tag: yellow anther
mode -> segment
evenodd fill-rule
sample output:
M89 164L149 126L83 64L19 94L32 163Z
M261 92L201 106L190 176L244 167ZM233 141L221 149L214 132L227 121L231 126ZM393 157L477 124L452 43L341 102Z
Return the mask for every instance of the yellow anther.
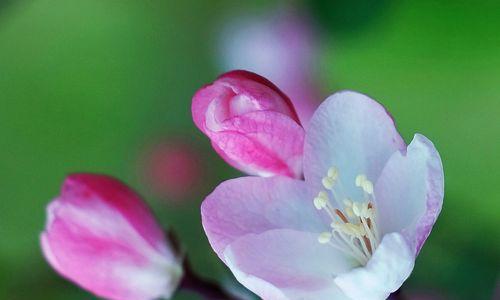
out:
M330 177L325 177L322 179L322 183L325 188L329 190L331 190L333 187L335 183L335 180Z
M355 181L355 185L358 187L362 187L363 184L367 179L366 175L362 174L358 174L360 175L357 175Z
M371 181L367 180L365 180L362 186L363 190L367 193L369 194L373 194L373 183Z
M316 209L320 210L325 207L326 207L329 200L327 193L323 191L320 191L317 196L318 197L315 197L313 201L316 208Z
M327 173L328 177L329 177L334 180L337 180L339 173L337 168L335 167L331 167L328 171Z
M357 175L355 180L355 184L357 187L361 187L365 192L369 194L373 194L373 183L369 180L367 179L366 175L362 174L358 175Z
M355 202L357 203L353 203L352 209L355 216L366 218L368 218L370 215L369 211L368 202Z
M329 243L332 237L332 234L329 232L322 232L318 237L318 242L322 244L324 244Z

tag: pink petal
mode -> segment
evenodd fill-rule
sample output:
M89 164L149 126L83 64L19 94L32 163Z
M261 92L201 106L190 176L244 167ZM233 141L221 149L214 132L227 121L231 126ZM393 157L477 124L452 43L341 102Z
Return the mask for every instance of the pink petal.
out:
M297 231L286 229L276 229L257 234L249 234L240 238L229 245L224 252L224 260L238 280L246 287L264 299L343 299L347 299L334 283L334 277L351 269L355 265L343 253L328 245L320 244L317 239L318 234Z
M261 178L257 177L244 177L226 181L221 184L206 198L201 207L203 226L212 247L217 254L222 258L222 254L226 246L242 236L252 233L260 233L273 229L284 228L317 233L328 229L328 223L324 222L312 203L313 195L307 190L305 182L284 177Z
M402 231L411 243L415 253L418 253L429 234L441 210L444 193L444 178L443 169L440 157L432 142L420 134L416 134L406 151L393 153L375 186L375 194L377 198L377 209L379 213L380 225L380 231L385 232Z
M114 300L146 300L170 296L175 290L182 275L180 260L174 250L169 247L162 235L157 238L156 234L161 231L150 212L137 195L122 183L112 178L100 175L86 174L77 174L69 176L63 186L61 196L53 201L47 208L47 222L45 231L41 235L41 243L43 252L48 262L62 275L80 286L101 297Z
M301 177L302 171L302 159L304 136L304 131L299 125L287 117L275 112L265 111L260 112L251 112L241 116L230 119L224 125L225 130L212 135L212 142L217 152L231 165L250 174L254 173L263 176L281 175L292 177Z
M292 102L287 95L280 90L276 85L264 77L252 72L241 70L234 70L223 74L219 78L219 79L232 87L233 91L238 94L246 94L259 102L259 106L267 110L271 109L289 116L298 123L301 124ZM269 94L264 91L258 86L253 83L254 82L270 88L272 90L278 95L280 99L272 97L268 98Z
M321 189L321 181L330 167L334 166L340 171L339 178L344 188L346 195L354 199L363 199L362 191L354 185L356 176L360 174L366 174L369 180L375 181L389 158L393 153L405 147L405 143L395 128L394 122L386 110L378 103L367 96L353 91L343 91L334 94L322 103L313 116L307 129L304 153L304 172L306 181L318 191Z
M162 229L158 226L154 217L148 208L137 194L121 182L111 177L104 175L79 173L68 176L65 181L61 191L60 201L64 202L68 202L76 206L88 206L91 200L107 205L123 216L129 224L131 224L138 233L155 248L168 254L170 252L165 250L166 241Z
M194 122L200 130L208 136L217 152L230 164L247 173L266 176L275 175L282 175L298 178L302 177L302 161L304 133L294 109L289 99L278 89L266 79L256 74L244 71L232 71L221 76L212 84L202 88L193 96L192 110Z
M354 269L349 272L340 275L335 279L335 283L339 286L342 291L353 300L382 300L387 298L391 293L396 291L409 276L414 266L414 255L407 242L403 236L398 233L392 233L384 236L383 240L369 261L366 266Z

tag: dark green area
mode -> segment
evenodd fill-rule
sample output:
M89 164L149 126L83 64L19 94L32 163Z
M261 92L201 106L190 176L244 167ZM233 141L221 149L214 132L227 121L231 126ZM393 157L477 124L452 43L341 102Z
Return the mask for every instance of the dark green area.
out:
M0 299L90 299L87 294L56 276L42 259L38 244L38 235L44 224L44 207L57 192L66 173L78 171L102 172L116 176L135 187L150 200L163 224L175 230L182 239L196 268L207 277L232 279L210 249L201 229L199 207L202 197L220 181L238 175L213 154L207 141L195 130L190 117L190 99L196 89L216 76L212 40L213 29L224 13L250 10L247 4L238 6L228 1L181 1L25 0L0 5L0 192ZM367 93L383 103L395 117L400 130L408 143L415 132L423 133L435 143L442 156L446 175L446 197L442 215L417 261L414 273L404 288L410 291L430 289L448 294L453 299L489 299L497 279L500 262L498 180L500 165L500 34L500 4L496 1L408 1L386 2L380 8L370 1L360 1L354 8L345 0L331 5L316 1L309 7L323 26L327 43L321 63L328 94L340 89L352 89ZM203 147L212 173L200 196L181 206L169 206L155 200L142 184L136 169L138 156L146 143L155 137L182 133ZM264 0L254 7L265 9Z

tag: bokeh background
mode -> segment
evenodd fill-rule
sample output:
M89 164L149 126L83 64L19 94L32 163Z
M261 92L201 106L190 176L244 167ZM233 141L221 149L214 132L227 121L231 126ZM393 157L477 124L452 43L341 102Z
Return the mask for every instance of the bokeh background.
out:
M211 251L200 224L199 205L204 197L219 181L240 175L215 155L207 139L196 130L191 120L190 101L195 90L224 71L224 52L220 48L220 35L240 16L262 15L290 7L309 17L318 34L318 51L314 53L315 77L321 87L319 101L338 89L352 89L367 93L384 104L395 117L400 131L407 142L418 131L433 140L442 156L446 177L446 195L442 214L419 257L413 274L403 287L404 295L432 295L438 299L492 299L500 268L500 33L500 1L371 1L325 0L282 2L120 0L2 0L0 6L0 299L94 299L90 295L57 276L44 261L39 250L38 236L44 225L45 206L57 193L65 174L80 171L107 173L122 179L144 195L165 227L175 230L185 245L195 269L205 276L238 288L227 270ZM196 299L193 295L183 294L175 299Z

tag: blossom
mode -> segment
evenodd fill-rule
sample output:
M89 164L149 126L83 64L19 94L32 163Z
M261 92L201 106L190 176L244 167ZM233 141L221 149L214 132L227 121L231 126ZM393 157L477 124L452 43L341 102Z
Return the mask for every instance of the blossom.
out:
M248 70L262 75L270 80L289 96L295 107L302 123L306 125L319 103L320 93L314 67L318 62L320 44L317 33L312 21L305 15L292 8L280 8L261 15L239 15L226 21L220 34L219 49L220 65L224 70L239 69Z
M399 288L412 271L416 257L428 236L440 212L444 193L444 177L440 156L430 140L418 133L407 146L396 129L392 118L380 104L366 96L352 91L341 91L330 96L315 112L306 131L304 155L304 180L277 176L269 178L245 177L229 180L219 185L202 203L203 226L212 248L242 284L264 299L280 300L285 299L384 299Z
M275 85L259 75L245 71L232 71L222 75L213 83L200 89L193 97L192 108L193 119L198 128L209 137L215 150L221 155L224 160L233 166L249 174L257 174L262 176L281 175L299 178L302 176L302 159L304 140L304 130L290 101Z
M170 137L159 141L147 147L139 161L139 166L140 172L146 184L154 194L171 203L181 203L195 194L199 191L205 174L205 168L200 151L191 143L186 140L179 137Z
M74 174L67 177L63 184L61 194L47 206L47 222L45 230L41 235L41 244L44 256L52 267L61 275L100 297L116 300L147 300L162 297L169 298L176 289L182 274L181 259L165 238L162 230L147 207L136 193L120 182L108 176L89 174Z

